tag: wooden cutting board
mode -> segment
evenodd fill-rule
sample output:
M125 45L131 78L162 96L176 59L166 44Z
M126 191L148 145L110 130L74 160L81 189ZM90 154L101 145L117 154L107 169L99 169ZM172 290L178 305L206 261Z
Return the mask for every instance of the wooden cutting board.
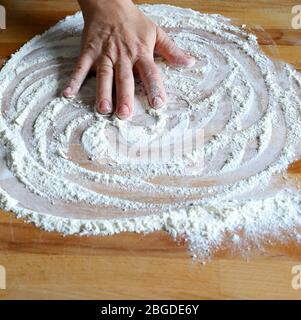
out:
M264 252L254 252L251 260L233 256L228 251L218 252L211 262L203 266L192 261L188 254L184 243L175 243L165 232L157 232L146 236L129 233L108 237L96 237L82 238L74 236L64 237L58 234L45 232L14 218L14 215L0 211L0 266L4 266L6 271L6 290L0 290L0 299L8 299L25 298L30 299L93 298L121 299L144 298L174 299L213 298L221 299L242 298L286 298L301 299L301 290L292 289L292 266L301 265L301 247L293 243L272 246ZM301 70L301 30L293 30L291 26L292 8L298 2L289 0L275 1L227 1L197 0L168 1L163 2L211 13L220 13L250 26L261 25L278 45L279 56ZM78 8L76 1L70 0L33 1L7 0L0 1L6 10L7 30L0 30L0 63L4 62L14 51L33 36L42 32L65 16L74 13ZM301 173L301 160L290 167L289 174L298 179ZM162 1L136 1L136 3L159 3ZM263 45L268 49L268 42Z

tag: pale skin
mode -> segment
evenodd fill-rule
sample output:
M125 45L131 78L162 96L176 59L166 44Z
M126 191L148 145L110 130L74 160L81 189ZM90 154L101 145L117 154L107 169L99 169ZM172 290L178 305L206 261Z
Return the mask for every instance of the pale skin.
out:
M110 114L115 113L118 118L126 119L132 115L134 104L134 92L135 88L134 77L134 72L138 74L143 82L147 93L150 106L157 109L163 106L167 99L162 78L157 66L154 61L154 55L155 51L170 63L179 66L193 66L195 59L177 47L164 31L148 18L135 6L131 0L79 0L84 18L84 29L82 35L81 52L73 72L67 85L63 92L66 97L76 96L80 89L91 68L96 70L96 110L103 114ZM114 106L112 99L114 86L116 91L116 102Z

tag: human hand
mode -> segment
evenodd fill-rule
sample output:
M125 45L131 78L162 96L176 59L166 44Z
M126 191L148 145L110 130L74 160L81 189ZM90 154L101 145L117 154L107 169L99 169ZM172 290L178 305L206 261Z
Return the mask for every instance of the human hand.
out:
M135 6L131 0L79 0L84 18L84 28L82 36L81 53L69 82L63 93L67 97L76 96L90 69L94 67L96 71L96 109L103 114L113 113L112 93L113 89L113 82L115 82L116 92L116 100L115 113L121 119L125 119L132 114L134 99L134 81L133 70L137 71L146 88L149 104L154 108L158 108L164 105L166 99L166 95L160 73L154 61L154 50L169 62L179 66L192 66L196 60L178 48L165 32L148 18Z

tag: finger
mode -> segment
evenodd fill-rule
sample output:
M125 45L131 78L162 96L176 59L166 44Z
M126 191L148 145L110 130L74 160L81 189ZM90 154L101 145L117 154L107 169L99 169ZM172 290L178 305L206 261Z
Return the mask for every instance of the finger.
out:
M134 84L133 69L132 64L128 58L122 58L115 66L115 71L116 91L117 95L116 114L120 119L126 119L132 114L134 98Z
M166 95L161 76L159 70L152 57L150 58L142 58L137 61L135 66L137 69L141 79L143 81L145 88L147 92L149 103L153 108L161 108L164 104L166 99Z
M69 97L75 96L78 92L88 73L93 63L93 60L89 53L83 53L79 58L74 69L68 84L66 88L65 88L63 92L64 96Z
M176 46L176 45L167 35L161 28L157 28L157 34L156 51L164 58L169 62L175 65L184 66L189 66L187 67L193 66L195 62L194 58L190 56L181 49Z
M96 69L96 107L99 112L103 114L107 114L112 113L113 108L112 107L112 100L113 78L114 76L113 65L110 59L104 56L97 64Z

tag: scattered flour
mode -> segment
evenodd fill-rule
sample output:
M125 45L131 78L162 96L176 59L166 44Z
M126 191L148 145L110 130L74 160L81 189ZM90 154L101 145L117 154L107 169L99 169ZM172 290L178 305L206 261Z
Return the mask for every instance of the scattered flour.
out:
M205 258L230 241L232 247L248 249L251 243L259 245L274 237L283 241L290 237L300 241L298 229L301 225L300 205L300 193L297 186L283 175L290 163L300 156L301 114L301 76L290 65L272 62L260 49L255 36L240 28L233 26L228 19L218 15L206 15L191 10L163 5L144 5L139 8L169 33L177 44L198 59L196 65L186 69L171 67L158 57L157 62L165 80L169 101L163 110L150 110L142 84L136 80L135 114L128 122L102 116L94 113L95 77L88 78L77 98L67 99L59 95L68 78L77 55L83 22L81 13L68 17L40 36L35 37L14 54L0 72L0 100L1 104L0 127L0 207L48 231L57 231L66 234L95 235L108 235L126 231L147 232L163 229L174 237L185 237L194 256ZM180 153L176 152L191 132L199 133L203 144ZM128 146L142 146L138 152L129 152ZM149 151L160 156L149 159Z

